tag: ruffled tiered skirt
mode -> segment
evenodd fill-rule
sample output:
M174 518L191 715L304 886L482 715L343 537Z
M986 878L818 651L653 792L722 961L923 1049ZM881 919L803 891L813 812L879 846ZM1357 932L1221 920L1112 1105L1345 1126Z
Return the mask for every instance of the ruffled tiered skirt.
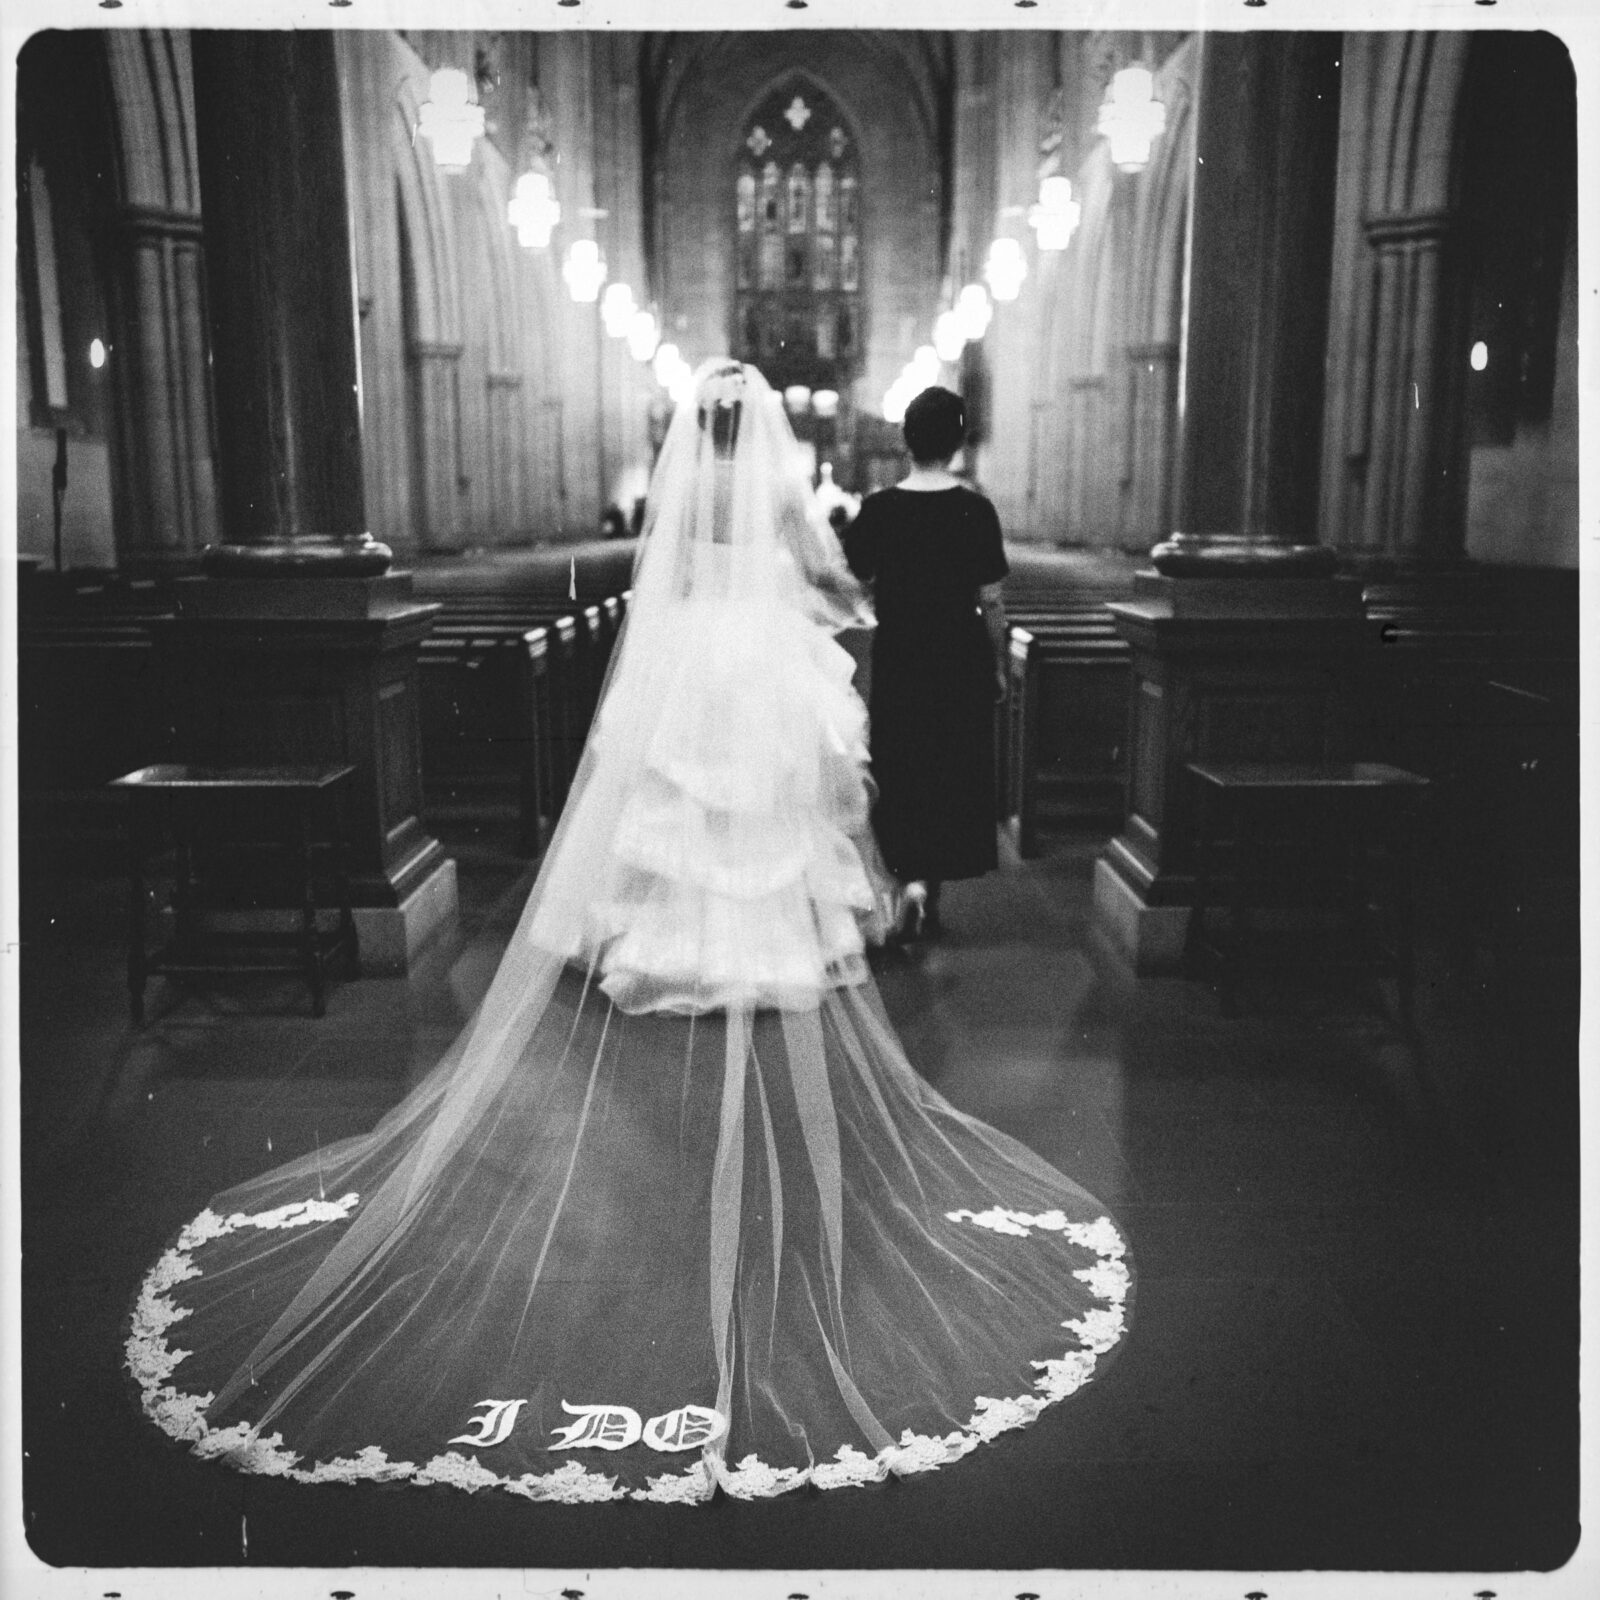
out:
M865 978L864 939L881 938L894 894L870 833L865 710L851 683L854 661L830 636L787 605L761 607L704 602L678 608L670 631L629 658L649 665L614 685L597 721L581 808L546 884L533 939L583 964L597 963L603 989L626 1011L708 1012L729 1007L810 1007L824 990Z

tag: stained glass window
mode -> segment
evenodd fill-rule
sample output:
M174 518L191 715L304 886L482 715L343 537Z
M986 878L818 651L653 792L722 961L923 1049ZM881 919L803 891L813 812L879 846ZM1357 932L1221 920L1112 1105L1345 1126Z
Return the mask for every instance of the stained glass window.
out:
M736 282L733 334L736 355L756 362L776 389L798 385L848 394L859 355L861 257L859 179L855 141L832 99L810 80L781 82L759 106L741 131L734 173Z
M835 228L834 187L834 173L831 164L825 161L818 166L815 179L815 227L818 233L832 233Z
M814 269L812 287L817 290L828 290L836 287L837 268L836 245L834 237L830 234L819 234L815 240Z
M796 162L790 168L788 180L788 231L793 234L803 234L807 232L810 220L810 209L809 200L811 185L810 179L803 164Z

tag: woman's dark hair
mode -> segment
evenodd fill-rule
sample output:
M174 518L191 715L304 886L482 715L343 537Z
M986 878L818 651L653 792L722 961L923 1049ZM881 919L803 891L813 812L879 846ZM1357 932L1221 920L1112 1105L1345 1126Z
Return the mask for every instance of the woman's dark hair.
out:
M737 439L742 411L742 401L734 396L735 390L742 390L743 368L739 362L726 362L708 375L707 386L711 386L715 380L736 377L741 381L709 403L702 399L698 415L700 429L710 432L715 453L723 457L731 456Z
M954 455L964 442L966 423L963 401L960 396L945 388L936 386L923 390L906 407L903 425L904 438L913 460L920 463L944 462Z

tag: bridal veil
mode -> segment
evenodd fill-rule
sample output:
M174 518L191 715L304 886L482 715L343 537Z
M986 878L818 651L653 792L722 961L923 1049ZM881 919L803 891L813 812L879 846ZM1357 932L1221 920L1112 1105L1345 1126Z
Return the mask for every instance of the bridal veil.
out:
M626 624L570 797L518 926L481 1005L443 1060L369 1133L309 1154L214 1197L148 1273L133 1313L126 1356L152 1420L208 1458L307 1481L401 1480L503 1489L533 1500L700 1500L856 1484L945 1465L1085 1384L1125 1334L1132 1284L1124 1239L1099 1202L1023 1145L950 1106L908 1063L867 969L866 947L883 932L885 888L867 827L866 718L835 632L870 615L815 505L780 403L755 368L713 361L674 416L654 475Z

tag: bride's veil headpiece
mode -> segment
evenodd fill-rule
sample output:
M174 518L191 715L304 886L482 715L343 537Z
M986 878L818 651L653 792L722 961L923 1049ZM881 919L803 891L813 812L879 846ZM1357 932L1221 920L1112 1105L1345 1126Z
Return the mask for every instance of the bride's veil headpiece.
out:
M816 502L805 461L784 412L781 398L756 367L721 358L698 369L691 394L676 408L652 479L633 586L635 609L648 610L683 599L747 601L782 598L837 628L861 622L866 615L861 597L845 571L837 540Z

